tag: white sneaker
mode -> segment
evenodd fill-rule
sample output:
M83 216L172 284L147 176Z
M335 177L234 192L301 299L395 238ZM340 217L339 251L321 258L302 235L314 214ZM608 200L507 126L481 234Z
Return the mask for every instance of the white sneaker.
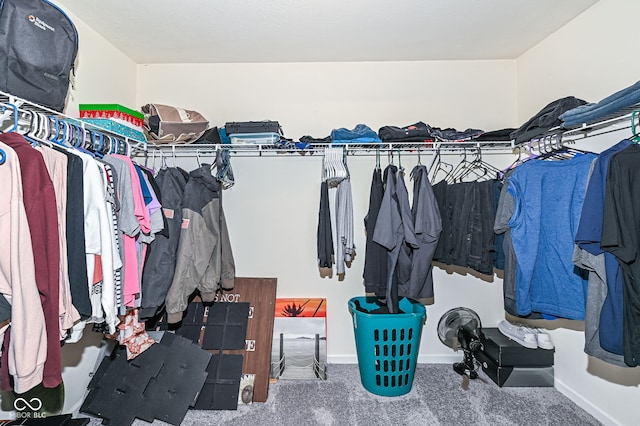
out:
M535 335L538 347L545 349L550 350L554 349L554 345L552 341L551 337L546 330L539 328L530 328Z
M534 349L538 347L538 343L536 337L536 333L534 333L528 328L524 326L516 324L511 323L505 320L503 320L498 323L498 328L501 333L507 337L515 341L521 345L527 348Z

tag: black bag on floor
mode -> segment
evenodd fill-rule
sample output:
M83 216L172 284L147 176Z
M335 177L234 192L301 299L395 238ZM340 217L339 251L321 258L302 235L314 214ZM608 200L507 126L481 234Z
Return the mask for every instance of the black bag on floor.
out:
M69 17L56 6L45 0L1 0L0 5L0 90L60 112L64 109L70 79L78 49L78 37L76 29Z

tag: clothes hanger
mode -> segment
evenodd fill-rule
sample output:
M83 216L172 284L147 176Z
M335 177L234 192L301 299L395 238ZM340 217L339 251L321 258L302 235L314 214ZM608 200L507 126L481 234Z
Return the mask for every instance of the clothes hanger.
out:
M326 182L328 177L328 169L327 171L328 166L327 162L328 160L327 155L328 157L328 146L323 149L322 157L321 176L321 180L322 182Z
M155 150L152 151L151 167L154 171L155 170L155 166L156 154ZM148 158L147 156L145 160L145 164L146 166L146 161Z
M503 178L505 173L509 171L528 161L539 158L540 154L536 153L534 150L532 141L528 141L525 145L519 145L518 149L526 150L528 154L527 157L521 158L521 151L519 151L519 157L507 168L502 170L502 174Z
M113 147L117 142L117 138L113 136L109 135L106 135L106 137L108 142L108 146L105 146L101 151L103 155L107 155L108 154L112 151Z
M13 110L14 120L14 127L17 128L18 124L17 112L17 108L14 104L10 104ZM6 161L6 153L4 149L0 148L0 165L4 164ZM5 108L6 107L3 107L3 113ZM12 131L14 130L10 130L8 131ZM1 120L0 123L2 122Z
M446 181L451 184L456 183L458 176L463 175L467 167L471 163L467 159L467 150L465 147L463 150L463 157L459 163L445 176Z
M164 169L168 168L167 162L163 152L164 151L160 150L161 164L161 168Z
M632 136L631 134L630 140L635 144L636 144L640 143L640 133L636 124L637 119L640 114L640 110L634 110L631 114L631 130Z
M463 174L457 176L457 181L460 182L464 181L465 179L469 180L482 181L497 177L500 170L494 166L486 162L482 158L481 149L478 147L474 153L475 157L467 166ZM467 179L470 177L471 175L471 179Z
M350 173L348 168L347 159L347 151L345 147L342 147L341 152L342 150L341 163L341 164L344 170L344 179L349 179L350 177Z
M229 189L235 184L235 180L230 160L230 153L228 149L222 149L219 153L219 157L220 161L218 165L218 172L216 178L222 183L223 189Z
M61 135L58 118L54 116L49 116L50 124L49 129L48 127L49 132L47 136L47 139L59 145L61 145L60 144L58 140L61 136Z
M13 132L17 131L18 127L18 110L17 106L11 103L7 103L2 106L2 119L0 122L1 124L8 116L13 116L13 121L12 126L8 129L3 132Z
M39 123L39 115L32 111L28 111L29 118L28 123L29 121L28 127L26 131L23 136L24 136L26 140L30 142L35 148L42 142L35 137L36 133L38 129Z
M456 176L455 179L458 183L465 181L480 181L489 176L488 170L480 160L479 152L475 152L475 157L472 161L467 163L461 173Z
M436 178L441 171L445 173L445 175L442 180L446 180L446 176L452 171L454 167L452 164L442 161L440 150L439 147L436 152L436 156L434 158L433 162L437 162L436 167L431 167L433 174L430 180L432 182L436 182Z
M104 155L103 150L105 146L105 141L107 138L107 136L99 132L98 131L96 139L94 142L93 151L96 157L101 159ZM97 147L96 144L96 140L97 140Z
M478 160L482 166L483 167L487 170L488 176L492 179L498 179L500 174L501 170L492 164L485 161L484 160L482 156L482 151L480 147L478 147Z

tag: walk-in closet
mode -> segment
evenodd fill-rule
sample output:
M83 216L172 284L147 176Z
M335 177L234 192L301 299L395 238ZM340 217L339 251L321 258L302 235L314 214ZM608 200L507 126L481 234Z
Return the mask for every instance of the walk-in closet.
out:
M640 396L640 335L631 328L640 320L640 294L634 281L637 226L626 212L633 209L634 158L640 141L640 58L632 52L640 3L632 0L585 0L528 2L490 1L308 2L211 2L50 0L75 27L59 29L35 12L19 17L11 0L0 5L0 173L6 202L0 285L0 324L11 331L0 367L0 420L35 421L44 401L60 407L57 413L90 424L324 424L596 424L630 426L639 423L632 408ZM354 300L367 294L384 318L408 309L424 314L407 391L374 392L362 381L364 351L357 337L359 315L374 308ZM28 72L12 69L12 23L21 18L45 34L78 36L64 107L10 91L17 77L28 80ZM544 334L517 380L489 376L479 355L472 371L450 367L467 357L468 347L445 343L438 322L454 308L467 308L481 319L483 354L515 323ZM185 124L185 114L198 113L210 131L185 140L141 140L137 135L87 121L82 109L100 104L131 110L140 126L149 124L149 105L173 106ZM304 342L315 355L309 378L288 353L277 310L284 306L285 317L313 311L322 331ZM276 140L223 143L225 123L278 122ZM243 357L261 368L250 388L237 386L247 375ZM604 210L581 223L584 199ZM136 358L151 346L159 361L138 366ZM134 407L125 398L131 388L153 409ZM141 185L124 202L122 176ZM129 372L148 375L144 386L129 388ZM541 213L533 220L528 195L537 191ZM45 161L25 160L24 149L40 151ZM54 284L47 267L65 264ZM217 355L216 380L204 370ZM101 402L100 387L120 396ZM226 321L214 339L212 324L221 318ZM102 202L73 197L81 189ZM344 135L368 132L365 139L343 140ZM216 400L216 409L197 402L198 397ZM110 232L116 246L100 245ZM123 208L134 222L118 221ZM244 322L233 341L238 314ZM39 294L44 308L31 309ZM56 190L43 184L48 172ZM588 186L593 175L600 178L598 187ZM20 167L32 171L26 181ZM153 246L156 238L172 242ZM617 183L604 182L610 172Z

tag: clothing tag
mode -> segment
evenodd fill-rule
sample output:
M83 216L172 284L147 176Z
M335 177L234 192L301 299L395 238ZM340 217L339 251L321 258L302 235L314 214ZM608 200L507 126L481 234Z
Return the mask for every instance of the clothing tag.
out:
M181 226L182 229L188 229L190 220L185 218L183 218Z
M187 111L181 108L176 108L181 120L184 122L189 123L192 121Z
M164 212L166 218L169 219L173 219L174 217L174 211L173 209L163 208L163 212Z

